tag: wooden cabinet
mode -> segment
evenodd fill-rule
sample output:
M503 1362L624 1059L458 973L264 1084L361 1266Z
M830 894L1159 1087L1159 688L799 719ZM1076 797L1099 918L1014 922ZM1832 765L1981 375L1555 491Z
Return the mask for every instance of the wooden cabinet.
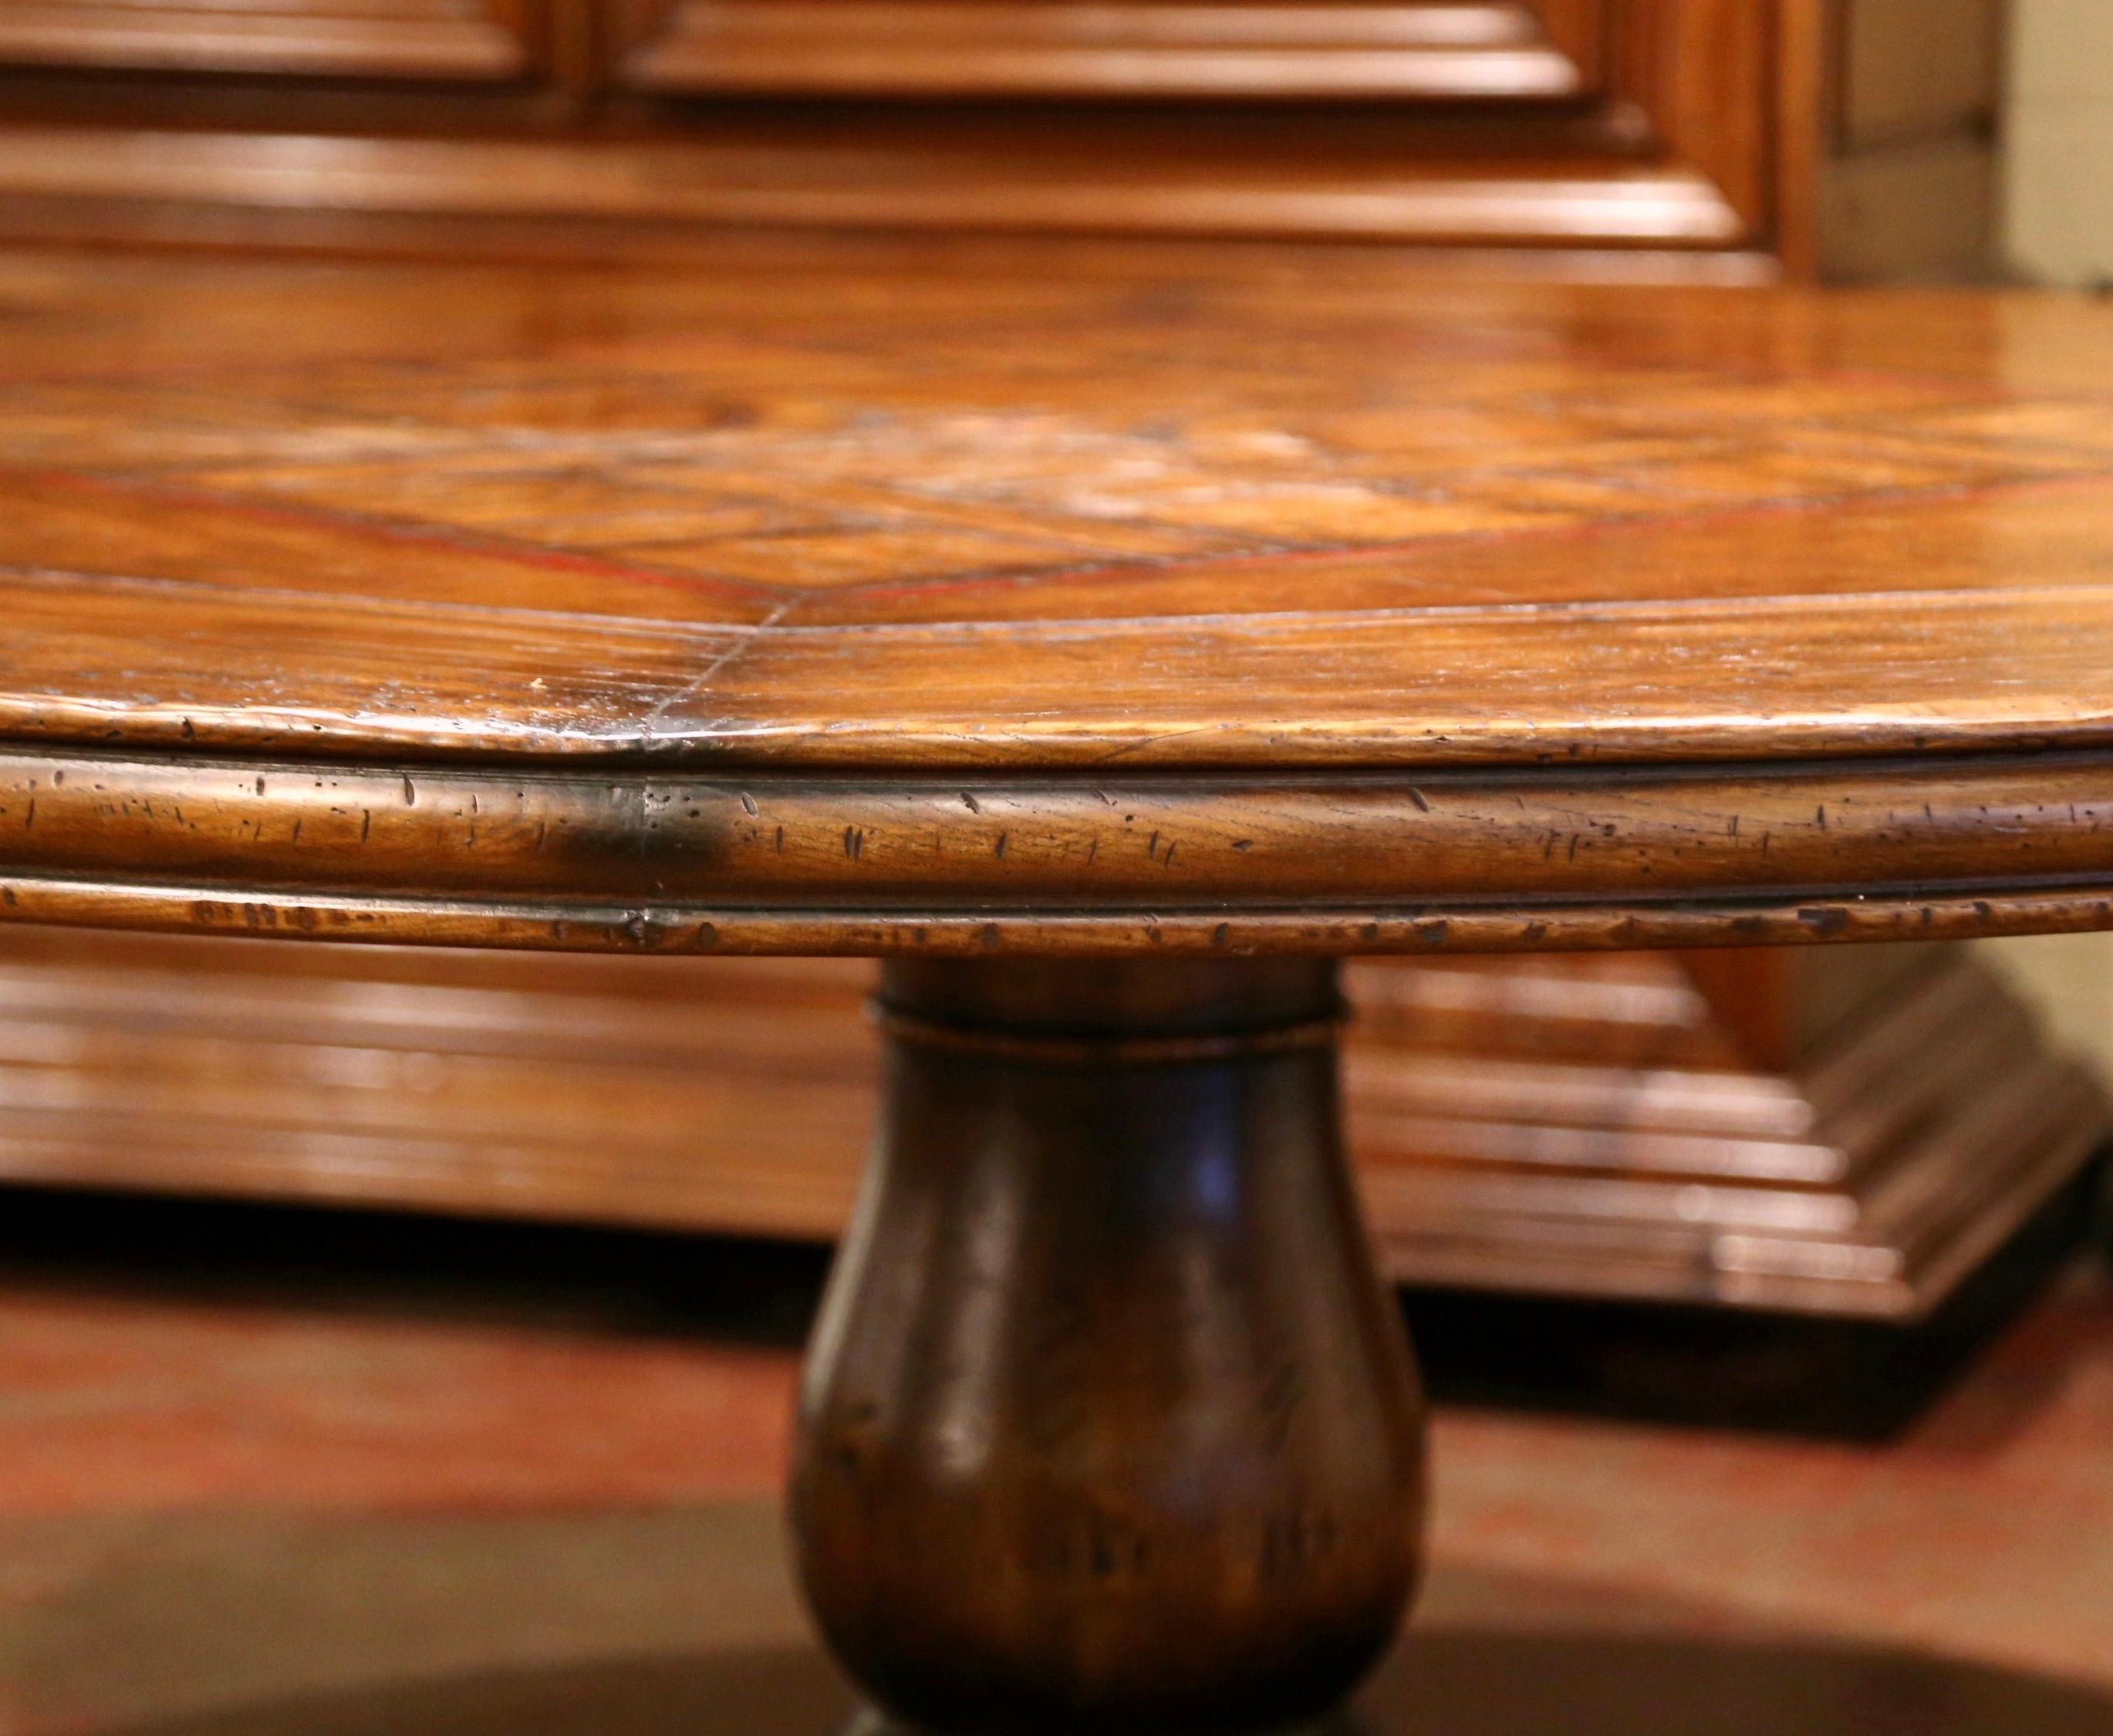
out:
M60 67L185 73L354 76L396 79L495 80L522 77L540 64L544 33L539 0L0 0L0 62Z
M0 235L198 240L663 253L710 223L1346 240L1556 251L1586 270L1698 276L1971 275L1986 257L1992 193L1990 109L1996 0L0 0Z
M1 1L0 223L17 231L110 234L203 232L331 239L418 220L445 247L465 245L477 224L632 226L664 246L669 226L714 222L1323 238L1650 252L1700 272L1805 266L1824 0L334 0Z

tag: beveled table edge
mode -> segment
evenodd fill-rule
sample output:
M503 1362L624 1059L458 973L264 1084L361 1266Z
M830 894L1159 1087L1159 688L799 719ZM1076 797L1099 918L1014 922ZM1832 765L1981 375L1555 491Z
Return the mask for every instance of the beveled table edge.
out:
M1373 773L698 776L548 763L400 765L16 748L0 748L0 919L448 945L724 953L1333 953L1600 948L1960 936L2113 927L2113 752Z
M1714 711L1540 716L1436 710L1420 718L1259 716L1235 724L1169 715L1058 723L1017 719L985 723L907 714L864 718L805 715L773 722L726 712L706 721L659 719L623 729L340 712L297 707L117 704L0 688L0 742L57 752L110 749L148 756L204 752L304 761L312 758L468 767L501 761L566 764L586 774L906 776L968 768L991 776L1089 776L1111 767L1174 774L1341 774L1381 765L1408 774L1463 766L1535 769L1585 763L1613 767L1742 762L1748 756L1799 760L1907 756L1926 752L2023 754L2113 750L2113 701L2054 709L2038 703L1988 703L1938 724L1911 702L1742 716L1732 729ZM1195 627L1198 618L1174 615L1145 622L1145 638L1156 646ZM931 629L997 637L1016 623L938 624ZM706 631L760 638L793 633L712 623ZM1590 605L1540 611L1554 619L1583 614ZM1062 623L1079 637L1107 623ZM1903 592L1903 603L1927 605L1931 593ZM854 652L859 633L847 628L835 632ZM2083 587L2056 587L2058 599L2072 601Z

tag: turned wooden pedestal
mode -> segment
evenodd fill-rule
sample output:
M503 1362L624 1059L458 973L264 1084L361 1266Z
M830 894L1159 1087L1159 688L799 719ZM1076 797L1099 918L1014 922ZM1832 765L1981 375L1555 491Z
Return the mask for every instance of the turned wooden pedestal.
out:
M877 1009L889 1046L878 1143L810 1353L792 1498L803 1580L824 1633L853 1676L891 1713L949 1735L1264 1729L1316 1715L1341 1699L1391 1641L1416 1578L1422 1505L1422 1421L1398 1313L1375 1273L1340 1144L1335 1034L1341 1008L1329 964L1016 962L898 966L887 972Z

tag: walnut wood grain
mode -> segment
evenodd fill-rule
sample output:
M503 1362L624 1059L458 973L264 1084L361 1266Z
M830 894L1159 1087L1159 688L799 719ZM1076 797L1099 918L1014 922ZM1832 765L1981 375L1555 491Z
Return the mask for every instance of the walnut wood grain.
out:
M545 770L107 756L48 749L0 754L0 835L8 838L0 911L46 920L89 920L349 939L482 938L490 943L678 951L983 951L1024 944L1262 952L1536 948L1991 932L2113 924L2113 755L1807 762L1758 775L1748 768L1317 774L1271 779L1238 774L998 780L975 768L952 778L762 775L719 782L634 770L586 777Z
M1056 962L1020 965L910 962L888 968L880 995L890 1018L880 1138L823 1304L804 1378L789 1504L808 1601L837 1655L883 1708L929 1731L1227 1732L1288 1729L1334 1707L1386 1648L1419 1575L1423 1501L1423 1417L1396 1312L1376 1278L1339 1142L1334 1062L1335 970L1311 962Z
M1120 248L782 249L758 240L688 276L15 258L0 267L0 363L16 380L1 431L0 821L10 912L52 919L522 944L823 952L1054 948L1352 952L1944 935L2105 924L2113 888L2113 315L2050 299L1686 292L1642 307L1625 290L1438 281L1379 261L1330 272L1292 256L1221 256L1208 276Z

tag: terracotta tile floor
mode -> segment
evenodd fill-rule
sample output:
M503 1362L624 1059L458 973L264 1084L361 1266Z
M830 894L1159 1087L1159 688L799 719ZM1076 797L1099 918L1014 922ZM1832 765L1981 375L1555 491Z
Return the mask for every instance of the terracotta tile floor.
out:
M838 1692L814 1664L778 1554L774 1510L794 1379L789 1323L728 1327L714 1306L669 1310L575 1277L554 1291L515 1281L460 1294L386 1272L349 1281L343 1246L313 1279L296 1245L263 1266L180 1245L208 1217L144 1217L145 1259L111 1245L29 1257L16 1198L1 1197L0 1404L0 1734L74 1733L598 1732L603 1736L827 1729ZM1799 1693L1833 1707L1875 1695L1842 1730L2113 1731L2113 1279L2091 1262L2076 1264L1904 1437L1879 1446L1452 1408L1438 1417L1435 1566L1410 1675L1557 1697L1560 1720L1527 1703L1449 1730L1597 1730L1594 1682L1631 1647L1643 1679L1693 1702L1680 1716L1604 1728L1754 1732L1817 1729ZM2108 1694L2024 1710L1974 1677L1898 1678L1893 1650L2097 1685ZM1522 1666L1502 1648L1521 1635L1581 1634L1569 1664ZM1730 1651L1696 1674L1693 1646L1774 1647L1782 1656L1758 1674ZM1846 1688L1805 1654L1869 1651ZM1424 1729L1422 1689L1399 1691L1391 1728ZM1689 1651L1650 1652L1674 1634Z

